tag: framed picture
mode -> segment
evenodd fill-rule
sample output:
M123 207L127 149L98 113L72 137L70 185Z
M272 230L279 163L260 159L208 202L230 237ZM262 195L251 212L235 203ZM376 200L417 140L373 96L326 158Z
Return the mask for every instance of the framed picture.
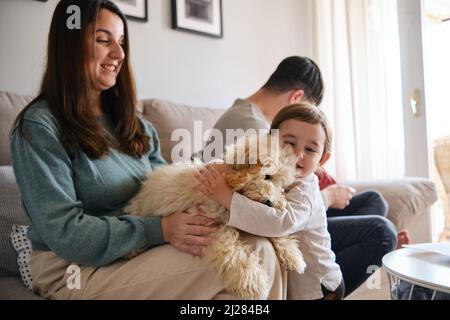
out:
M128 19L136 21L144 22L148 21L147 10L147 0L112 0L120 9Z
M223 38L222 6L222 0L172 0L172 25L173 29L176 29L203 35L215 38Z

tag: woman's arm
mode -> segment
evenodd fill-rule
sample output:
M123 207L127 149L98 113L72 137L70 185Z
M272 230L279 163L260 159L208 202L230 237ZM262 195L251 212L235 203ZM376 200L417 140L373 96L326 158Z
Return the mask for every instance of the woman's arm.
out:
M162 157L160 147L160 141L158 135L156 131L151 123L141 116L140 117L141 123L142 123L144 127L146 132L149 136L151 140L150 141L152 148L149 155L149 159L153 169L154 169L160 166L167 165L167 164L166 160Z
M11 148L14 167L24 206L30 218L35 234L53 251L62 258L76 263L99 266L107 264L121 257L138 248L147 248L164 243L160 218L147 218L129 215L115 216L104 216L100 217L84 214L83 205L77 196L73 181L73 174L71 160L58 138L56 131L51 126L44 123L25 119L23 125L23 129L26 139L22 138L17 129L12 133Z
M220 229L217 226L217 221L201 215L192 215L186 212L180 212L166 216L161 219L161 223L164 237L165 240L179 250L196 256L203 256L203 249L209 245L214 238L214 234Z

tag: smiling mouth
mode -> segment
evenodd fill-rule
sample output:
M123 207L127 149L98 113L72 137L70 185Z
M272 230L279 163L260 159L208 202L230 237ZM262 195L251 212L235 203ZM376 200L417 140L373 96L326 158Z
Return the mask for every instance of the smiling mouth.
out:
M118 66L110 64L103 64L101 65L102 69L103 69L110 72L116 72L118 68Z
M297 164L296 167L296 169L301 169L299 170L303 169L303 167Z

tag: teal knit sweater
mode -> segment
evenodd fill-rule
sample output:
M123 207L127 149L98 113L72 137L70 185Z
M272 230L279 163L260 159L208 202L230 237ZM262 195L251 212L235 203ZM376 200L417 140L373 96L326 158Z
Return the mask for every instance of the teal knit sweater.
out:
M33 250L50 250L67 261L94 266L100 266L108 264L138 248L147 248L163 244L160 218L148 218L125 215L122 209L137 192L147 173L158 166L166 164L160 153L159 141L156 132L149 122L141 118L147 134L151 137L151 147L149 152L140 158L129 156L111 148L108 157L95 160L89 159L87 155L81 152L69 152L61 143L59 125L49 110L45 102L38 102L27 111L24 118L23 127L26 139L22 138L17 129L13 130L11 141L11 148L14 171L21 192L23 205L30 219L31 223L28 235L32 243ZM113 132L113 123L107 115L97 119L109 134Z

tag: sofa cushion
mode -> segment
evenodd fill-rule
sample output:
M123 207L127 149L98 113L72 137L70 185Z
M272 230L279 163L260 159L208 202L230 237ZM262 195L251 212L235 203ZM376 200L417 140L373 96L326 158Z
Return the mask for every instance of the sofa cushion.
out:
M0 91L0 165L11 165L9 139L9 134L13 123L15 119L21 110L32 100L32 96L25 96L7 92Z
M437 199L437 193L433 182L423 178L400 178L402 179L370 180L364 180L347 182L344 184L354 187L359 192L371 189L380 192L389 204L388 219L392 221L399 230L407 227L430 207Z
M186 105L174 103L166 100L155 99L143 100L143 114L146 119L152 123L160 138L162 156L170 163L172 162L171 155L172 148L180 142L178 141L171 141L171 136L174 130L179 129L187 129L192 135L194 132L194 121L198 121L199 132L203 135L207 129L211 129L220 116L224 113L225 109L204 108L194 107ZM191 154L198 151L203 148L205 142L200 136L201 142L201 147L194 148L194 136L191 136Z
M45 299L36 294L29 290L24 286L22 281L19 276L0 276L0 300L45 300Z
M0 249L0 274L11 274L20 275L17 260L18 256L11 242L10 236L13 224L21 225L25 225L29 224L29 220L22 206L20 192L16 182L12 166L0 166Z
M11 241L15 250L18 254L18 258L17 261L22 280L25 286L30 290L32 290L31 260L32 250L32 246L31 242L27 237L29 226L27 225L17 225L13 224L13 230L11 233Z

